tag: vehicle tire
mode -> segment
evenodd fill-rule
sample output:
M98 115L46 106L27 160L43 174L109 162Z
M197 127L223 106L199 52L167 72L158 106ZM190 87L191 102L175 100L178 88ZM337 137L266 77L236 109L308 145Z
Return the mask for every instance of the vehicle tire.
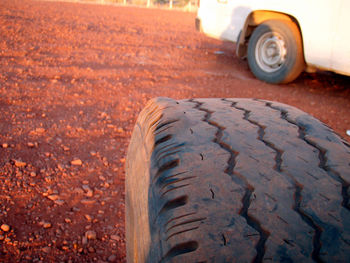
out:
M291 82L298 77L305 67L303 52L303 47L300 33L298 27L292 21L284 20L268 20L257 27L253 32L248 44L248 63L251 70L256 77L261 80L270 83L278 84Z
M350 258L350 211L349 207L350 155L350 146L321 122L296 108L275 102L247 99L196 99L175 101L167 98L158 98L150 101L139 116L133 132L128 151L126 165L126 241L128 262L286 262L348 262Z

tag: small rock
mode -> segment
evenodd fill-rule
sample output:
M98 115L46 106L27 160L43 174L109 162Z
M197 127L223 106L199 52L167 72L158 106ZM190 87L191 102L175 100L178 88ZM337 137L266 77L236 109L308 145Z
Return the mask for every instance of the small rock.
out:
M111 235L111 239L116 241L120 241L120 237L117 235Z
M109 115L105 112L101 112L101 116L100 114L101 118L104 118L108 116Z
M3 143L2 146L2 148L8 148L9 147L8 143Z
M97 200L89 199L82 199L80 202L83 204L87 205L91 205L95 203L96 201Z
M42 222L39 223L39 225L43 226L45 229L50 228L52 226L51 223L42 221Z
M100 175L99 178L100 180L105 181L106 179L104 176Z
M83 190L86 192L86 196L88 197L92 197L93 196L93 192L89 186L87 185L82 185Z
M73 207L72 210L74 212L79 212L80 210L81 209L77 207Z
M60 171L63 171L64 170L64 166L62 164L58 164L57 167Z
M51 223L44 223L43 226L45 229L50 228L52 226Z
M65 222L67 223L71 223L72 222L70 218L65 218Z
M45 129L43 128L37 128L36 127L35 132L40 134L45 132Z
M86 194L87 197L93 197L93 191L91 189L87 191Z
M85 184L89 182L85 181L83 182L84 184L83 183L82 188L84 191L88 191L91 190L89 186L90 185Z
M85 235L86 238L89 239L93 240L96 239L96 232L92 230L90 230L86 232Z
M65 203L64 200L58 199L59 200L55 200L54 203L60 206L64 204Z
M34 171L30 173L31 178L32 177L36 177L37 176L36 171L35 173Z
M28 142L27 145L29 148L34 148L35 146L35 144L31 142Z
M25 258L26 260L32 262L32 257L28 255L26 255Z
M117 258L116 255L112 254L114 255L110 255L108 258L109 263L110 262L114 262L116 259Z
M86 214L85 217L89 223L90 222L92 221L92 217L90 215Z
M48 254L49 252L50 254L51 248L46 246L47 247L42 248L42 250L43 252Z
M96 156L97 153L94 151L90 151L90 155L92 156Z
M69 249L69 247L67 246L62 246L62 250L66 250L65 251Z
M350 130L347 130L346 133L349 137L350 135Z
M0 241L4 240L5 237L4 236L0 234Z
M82 161L80 159L76 159L72 161L71 162L72 165L81 166L82 165Z
M73 191L74 193L79 194L83 194L84 193L83 189L79 188L75 188Z
M24 162L18 160L14 160L14 162L15 166L21 168L26 166L27 164Z
M6 224L2 224L1 226L1 230L5 231L3 232L8 232L10 230L10 226Z
M65 146L63 146L63 150L65 151L69 151L71 149L69 147Z
M88 239L84 236L83 238L82 236L82 244L85 245L88 243Z
M58 195L49 195L47 196L50 200L55 201L60 198L59 197Z

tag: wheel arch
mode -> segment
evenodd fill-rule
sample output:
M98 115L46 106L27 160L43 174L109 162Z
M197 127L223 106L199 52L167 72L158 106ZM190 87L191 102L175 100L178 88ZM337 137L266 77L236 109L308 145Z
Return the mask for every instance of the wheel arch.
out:
M255 10L250 13L247 17L243 27L238 37L236 44L236 55L240 58L246 57L247 53L247 44L250 37L255 28L262 23L268 20L276 19L277 20L285 20L293 22L298 27L302 42L303 52L304 58L304 48L302 31L299 23L297 19L293 16L286 13L279 12L275 11L263 10Z

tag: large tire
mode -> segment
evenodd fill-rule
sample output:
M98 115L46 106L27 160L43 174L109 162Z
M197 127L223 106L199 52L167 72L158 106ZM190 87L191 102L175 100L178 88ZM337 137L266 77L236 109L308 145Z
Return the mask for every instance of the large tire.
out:
M140 115L135 126L128 151L126 167L126 224L127 262L294 262L350 262L350 211L349 207L350 153L349 145L318 120L295 108L274 102L246 99L199 99L175 101L167 98L158 98L150 101Z
M300 33L298 27L292 21L284 20L268 20L257 27L253 32L248 44L248 63L251 70L257 78L266 82L276 84L292 82L302 72L305 67L303 52L303 47Z

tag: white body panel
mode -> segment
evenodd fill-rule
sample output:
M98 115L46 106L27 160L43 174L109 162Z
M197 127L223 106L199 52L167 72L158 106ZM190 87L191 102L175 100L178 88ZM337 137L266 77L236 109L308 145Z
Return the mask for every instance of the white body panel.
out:
M200 19L203 32L209 36L216 38L235 42L248 17L252 12L260 10L272 11L286 14L294 18L298 21L301 31L303 41L305 62L309 65L312 65L322 69L331 70L343 74L350 75L350 0L255 0L201 0L197 16Z

